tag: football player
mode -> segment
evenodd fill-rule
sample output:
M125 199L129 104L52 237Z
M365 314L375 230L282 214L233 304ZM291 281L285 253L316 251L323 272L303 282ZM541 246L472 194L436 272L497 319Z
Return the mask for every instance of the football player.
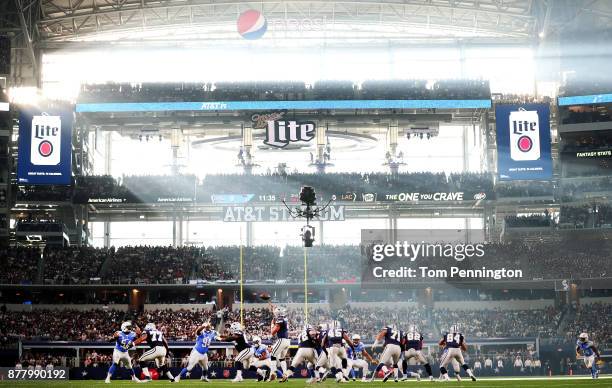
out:
M302 363L306 363L308 369L308 373L311 379L315 378L313 367L317 362L318 355L317 351L319 339L319 333L310 325L306 325L298 338L298 349L292 361L291 365L283 375L281 381L287 381L294 373L296 368ZM311 368L308 368L309 364Z
M271 324L271 335L277 338L272 347L271 359L272 365L272 373L276 373L279 365L282 371L281 377L285 375L287 371L287 363L286 359L291 343L289 336L289 325L285 309L281 307L274 307L270 304L274 317ZM287 380L279 380L282 382Z
M405 376L409 375L407 369L409 360L413 358L424 367L431 381L433 381L432 369L430 365L422 354L423 342L424 339L416 326L410 326L408 331L404 333L403 341L404 359L402 363L402 371ZM417 373L409 372L410 375L420 381L420 375Z
M242 373L243 375L243 369L248 369L250 365L250 361L254 354L254 350L248 342L246 338L246 334L243 332L241 324L236 321L229 326L229 334L221 337L225 341L234 342L235 349L238 353L235 359L236 375L232 382L242 382L243 380Z
M354 345L347 332L341 326L339 321L336 320L331 323L322 340L322 345L324 344L328 345L327 352L331 374L336 377L336 381L339 382L348 381L348 360L346 350L343 344L343 339L349 346L353 347Z
M147 366L152 362L154 362L157 369L159 369L160 375L168 377L172 381L174 378L166 366L165 360L168 350L168 344L162 332L156 329L155 323L147 323L141 336L135 340L134 345L136 346L146 340L150 349L143 353L139 360L139 363L145 376L145 381L151 381L151 376Z
M329 341L326 334L329 326L327 323L322 323L318 325L319 332L318 339L319 339L316 350L318 355L317 360L315 367L316 376L315 380L319 382L325 381L329 373L330 365L328 353L327 349L330 347Z
M364 345L361 341L361 337L357 334L355 334L351 337L354 347L347 346L348 366L349 372L354 382L355 380L355 369L361 369L362 373L362 381L366 382L369 369L369 365L367 361L362 358L364 357L371 363L376 363L376 361L366 350Z
M196 337L196 342L190 354L187 366L183 368L178 376L177 375L173 382L179 382L181 378L185 377L196 365L200 365L202 370L201 381L205 382L209 382L208 375L208 352L211 341L219 340L220 338L217 332L213 330L210 323L205 322L196 329L194 333Z
M394 324L393 326L387 326L384 328L377 334L375 344L384 343L384 348L380 360L372 376L369 381L373 381L378 372L384 367L393 368L386 372L383 378L383 382L386 382L393 373L394 375L394 380L398 382L398 362L401 356L401 342L403 335L402 331L398 330Z
M462 381L459 373L459 366L460 364L473 381L477 381L468 365L465 363L462 351L467 351L467 344L463 335L460 333L457 325L453 325L450 329L439 342L439 346L444 349L440 361L440 380L449 380L447 369L448 364L454 360L458 363L453 365L455 371L455 375L458 381Z
M109 384L114 373L117 367L120 363L129 370L132 381L139 383L142 382L136 376L132 364L130 356L128 351L135 347L134 342L140 334L140 330L137 326L133 332L132 328L132 324L129 320L121 324L121 330L114 333L112 338L116 342L113 352L112 359L112 363L108 371L105 383Z
M600 360L600 353L591 340L590 342L587 333L581 333L578 337L576 344L576 352L577 360L582 355L584 363L587 369L590 369L592 378L595 379L599 377L599 372L596 360Z
M254 336L252 339L252 344L253 356L249 363L249 369L256 372L258 376L257 382L264 381L270 381L272 363L271 358L271 352L269 351L267 346L263 345L260 337Z

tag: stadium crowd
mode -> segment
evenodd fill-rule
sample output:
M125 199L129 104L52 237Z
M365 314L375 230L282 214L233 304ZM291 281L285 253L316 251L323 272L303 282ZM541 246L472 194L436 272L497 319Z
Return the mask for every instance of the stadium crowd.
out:
M375 307L354 307L348 306L333 310L314 308L309 312L309 322L319 323L337 319L352 333L358 333L364 340L372 341L381 328L392 324L405 331L410 325L416 325L427 340L435 340L453 324L459 324L463 333L469 337L491 338L496 337L553 337L557 335L561 313L553 308L542 310L484 310L480 311L460 310L428 310L424 307L401 307L388 302ZM224 331L222 324L240 321L239 311L228 312L222 320L216 319L216 311L199 309L189 310L150 310L140 313L125 312L111 309L75 310L68 309L58 310L35 309L27 312L0 312L0 338L58 341L84 341L103 342L108 341L121 322L128 319L142 327L149 322L154 322L165 334L169 341L194 341L194 329L203 322L210 321L217 324L218 331ZM271 339L270 326L273 316L268 308L245 309L244 324L246 333L251 336L256 335L264 339ZM304 315L302 309L289 309L288 314L291 336L296 337L304 326ZM587 314L592 314L609 313L611 305L586 305L576 319L576 323ZM600 334L598 338L609 333L599 328L588 326L592 331ZM569 337L577 335L572 329Z
M434 320L440 328L446 328L457 323L462 329L464 334L470 336L484 338L513 337L551 337L556 336L561 317L561 312L551 307L542 311L524 310L452 310L442 309L433 311Z
M429 85L427 80L366 80L360 85L351 81L337 80L320 80L311 85L295 81L224 82L184 83L148 83L136 84L122 83L88 84L82 85L78 99L78 103L125 102L166 102L245 101L328 100L393 99L419 100L428 99L491 99L489 81L481 80L449 79L436 81Z
M238 281L239 274L240 246L227 246L202 248L194 247L129 246L117 248L55 248L48 246L42 253L37 249L15 248L3 248L0 264L13 267L13 271L3 271L0 275L0 283L15 283L80 284L95 283L118 284L184 284L190 281ZM483 257L472 257L459 263L466 268L495 267L507 267L511 264L525 271L523 278L568 279L610 277L612 242L606 239L578 238L574 234L567 238L550 240L540 239L485 244ZM271 246L243 247L244 279L249 282L274 282L300 283L304 280L303 247L287 246L282 249ZM312 247L308 255L308 278L311 283L355 283L360 281L362 250L360 246L352 245L344 246L325 245ZM430 268L447 264L432 258ZM518 225L526 225L523 220Z

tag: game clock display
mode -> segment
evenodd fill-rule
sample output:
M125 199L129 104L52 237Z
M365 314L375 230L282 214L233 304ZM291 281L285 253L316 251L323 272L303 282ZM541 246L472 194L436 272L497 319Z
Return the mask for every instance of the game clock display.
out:
M68 368L55 368L51 370L41 369L19 369L2 367L0 370L0 381L9 381L32 380L60 380L67 381L69 378L69 372Z

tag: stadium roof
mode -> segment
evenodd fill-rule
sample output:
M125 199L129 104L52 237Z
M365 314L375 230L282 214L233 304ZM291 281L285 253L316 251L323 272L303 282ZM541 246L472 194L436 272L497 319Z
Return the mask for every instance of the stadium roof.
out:
M237 30L237 19L242 12L253 9L261 12L267 22L266 41L303 39L328 42L354 40L360 41L420 40L470 38L507 39L529 41L545 34L547 30L589 16L589 26L608 26L612 15L611 2L599 0L463 0L309 1L305 0L256 2L224 0L16 0L18 20L10 20L9 13L5 12L4 28L29 25L32 38L41 48L53 42L121 41L182 42L204 42L211 45L215 42L244 41Z

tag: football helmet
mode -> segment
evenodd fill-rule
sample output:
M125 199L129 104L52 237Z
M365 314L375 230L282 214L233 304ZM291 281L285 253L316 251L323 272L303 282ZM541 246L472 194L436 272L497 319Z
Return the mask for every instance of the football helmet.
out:
M588 340L588 334L585 332L584 332L580 334L578 338L579 338L579 340L583 342L587 342Z
M360 335L356 334L355 333L352 337L352 341L360 341L361 339Z
M241 324L237 322L233 322L230 326L230 331L234 332L241 331L242 329Z
M209 331L211 330L211 326L210 322L204 322L203 325L203 327L205 331Z
M144 330L146 331L155 330L156 328L155 324L150 322L146 324Z
M410 326L409 327L408 332L414 333L418 332L418 327L416 325L412 325Z
M258 336L253 336L252 340L252 344L255 346L259 346L261 345L261 341L262 341L260 337Z
M450 327L449 333L458 333L459 331L459 326L455 324Z
M129 332L131 330L132 326L132 325L131 321L126 321L121 324L121 331L125 333Z
M286 309L282 307L278 306L280 307L275 307L273 312L275 317L285 317L286 315Z

